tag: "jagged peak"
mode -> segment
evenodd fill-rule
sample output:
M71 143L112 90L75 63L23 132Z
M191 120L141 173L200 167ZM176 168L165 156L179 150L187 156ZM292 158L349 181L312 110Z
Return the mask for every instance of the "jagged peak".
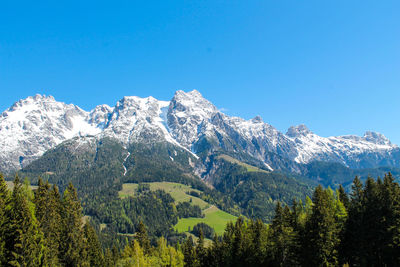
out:
M263 123L263 120L261 116L258 115L256 116L252 119L250 120L254 123Z
M44 102L57 102L54 98L53 96L49 95L49 96L38 94L34 95L36 96L28 96L27 98L23 99L21 99L13 104L10 108L11 109L22 106L27 105Z
M188 92L184 92L183 90L177 90L175 93L174 97L177 96L185 96L196 97L205 98L202 95L198 90L194 89L193 90Z
M24 100L44 101L42 100L51 101L55 101L54 97L51 95L46 96L45 94L41 95L43 94L37 94L34 96L29 96Z
M113 109L113 108L106 104L100 104L102 105L98 105L90 112L101 111L112 111Z
M291 126L288 130L286 134L287 136L292 137L305 136L312 133L307 127L306 125L302 124L295 126Z
M29 96L14 103L11 107L7 109L4 113L12 112L18 110L23 110L27 111L32 110L39 110L43 109L48 110L54 110L52 111L66 109L71 110L75 110L81 113L88 113L74 104L67 104L63 102L57 101L54 97L50 95L46 96L46 95L37 94L33 96Z
M376 144L383 145L391 145L391 143L389 139L387 137L380 133L372 131L366 131L363 137L365 140Z
M173 99L178 100L191 100L196 102L201 101L205 101L211 104L212 105L208 100L204 98L200 92L196 90L188 91L190 92L184 92L183 90L179 90L175 92Z
M172 108L175 108L180 111L186 110L186 109L202 111L201 113L205 113L212 114L218 111L218 109L209 101L202 96L201 93L196 90L188 91L190 92L185 92L181 90L179 90L175 92L174 96L171 101L172 105Z
M115 106L114 110L119 110L127 108L130 109L130 108L139 109L146 109L146 105L150 103L155 103L159 101L152 97L141 98L143 97L133 96L125 96L117 102Z

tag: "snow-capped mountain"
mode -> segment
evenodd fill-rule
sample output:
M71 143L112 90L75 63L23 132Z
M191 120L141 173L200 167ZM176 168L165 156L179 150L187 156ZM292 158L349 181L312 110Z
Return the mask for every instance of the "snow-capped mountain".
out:
M216 149L237 153L245 153L262 162L270 169L280 168L270 155L276 155L295 164L302 164L314 161L328 161L339 162L350 167L355 167L400 166L399 158L391 156L399 152L399 148L379 133L368 132L362 137L357 136L321 137L313 133L303 125L291 127L285 135L258 117L248 120L223 114L197 91L187 92L177 91L171 101L160 101L152 97L142 98L133 96L125 97L116 103L114 107L99 105L89 112L85 111L74 105L58 102L52 97L38 95L19 101L0 115L0 169L4 171L19 169L41 156L44 152L66 140L79 136L93 136L97 138L110 137L118 140L126 147L132 143L168 142L196 153L205 139Z
M0 115L0 148L2 152L0 155L0 170L18 169L35 159L41 156L44 152L62 142L75 136L84 135L95 135L101 133L101 128L96 127L96 125L88 122L89 113L74 105L58 102L52 97L37 95L17 102L7 110Z
M333 137L324 138L313 133L304 125L300 125L298 126L289 128L289 129L286 135L294 142L297 155L294 159L297 162L302 163L306 163L316 159L320 161L331 161L343 163L344 165L357 168L357 162L363 161L359 156L365 153L374 153L377 158L382 157L380 158L390 157L390 153L395 149L398 149L397 145L392 144L385 136L379 133L368 131L362 137L353 135Z

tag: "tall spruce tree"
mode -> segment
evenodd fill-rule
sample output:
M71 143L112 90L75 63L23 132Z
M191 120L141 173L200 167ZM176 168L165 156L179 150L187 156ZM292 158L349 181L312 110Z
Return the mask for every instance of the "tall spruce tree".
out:
M349 205L349 201L350 201L348 196L346 192L345 191L344 187L341 185L339 185L338 191L337 195L338 194L340 200L343 204L346 209L348 209Z
M82 210L77 194L76 190L71 183L70 183L64 193L62 201L62 226L61 235L60 258L61 262L66 266L88 266L87 253L85 249L84 235L82 227Z
M0 172L0 266L5 266L7 262L6 259L6 254L5 237L7 233L7 224L6 226L7 220L6 216L7 214L6 209L9 209L9 205L10 197L9 191L3 175Z
M84 227L84 234L86 241L86 249L87 253L88 261L91 267L100 267L105 265L103 252L95 230L89 223L86 223Z
M151 249L150 241L148 237L146 227L142 221L140 221L138 226L137 231L135 235L136 240L138 241L145 254L151 253L150 252L150 247Z
M42 264L43 252L43 235L39 228L34 212L34 204L30 202L28 196L31 192L26 192L27 189L22 187L18 176L16 176L14 182L14 188L11 197L10 208L6 210L6 222L5 245L7 250L6 255L7 265L12 266L39 266Z
M346 222L345 227L344 239L341 245L341 257L351 265L364 265L368 263L363 262L364 241L363 243L364 229L363 221L364 213L364 195L363 186L360 179L356 176L353 182L352 186L352 190L350 194L350 200L348 210L348 218Z
M199 264L197 260L195 248L193 244L193 240L191 236L185 241L185 242L183 245L183 250L185 266L191 267L195 267L199 266Z
M334 266L338 265L339 258L338 251L340 241L339 236L339 231L337 223L335 219L335 201L332 190L325 190L319 185L314 192L312 202L313 202L312 213L309 219L307 220L305 228L304 252L303 266Z
M202 229L200 228L199 238L197 242L196 249L196 254L199 262L205 261L204 260L206 256L206 250L204 242L204 235Z
M279 201L276 206L275 212L275 216L270 227L271 233L272 251L273 249L272 258L272 264L275 266L297 266L297 261L295 253L296 251L295 240L295 233L293 227L291 226L292 216L290 211L288 207L282 208L282 207Z
M55 185L52 190L47 180L44 184L41 178L39 178L38 183L38 187L35 193L35 197L34 199L36 214L39 224L39 226L44 235L45 250L44 254L43 263L44 265L53 266L59 266L60 264L58 256L60 252L59 248L61 240L60 239L61 225L60 202L60 197L58 190Z

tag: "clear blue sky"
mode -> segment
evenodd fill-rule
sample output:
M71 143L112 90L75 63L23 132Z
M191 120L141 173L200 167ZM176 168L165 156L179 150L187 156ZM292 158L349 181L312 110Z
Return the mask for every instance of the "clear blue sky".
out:
M217 0L205 1L14 1L2 0L0 4L0 86L1 92L0 109L4 110L17 100L37 93L53 95L57 100L76 104L88 111L98 104L106 103L112 106L125 95L151 96L168 101L178 89L186 90L197 89L208 99L228 114L249 118L259 115L267 122L285 132L289 126L304 123L314 132L323 136L350 134L362 135L367 129L384 133L395 143L400 143L400 1L359 1L353 0L317 1L221 1Z

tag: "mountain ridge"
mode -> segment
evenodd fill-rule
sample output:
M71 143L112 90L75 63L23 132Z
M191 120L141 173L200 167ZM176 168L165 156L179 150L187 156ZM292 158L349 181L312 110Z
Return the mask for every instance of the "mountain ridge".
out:
M127 96L118 101L114 107L99 105L90 111L86 111L75 105L56 101L52 96L37 95L18 101L0 115L0 148L3 152L0 158L0 170L7 171L20 169L41 156L44 152L69 139L81 136L94 136L98 138L111 137L122 143L125 147L134 142L144 143L167 142L183 148L198 157L199 149L205 141L209 143L209 148L204 157L216 150L223 150L235 153L245 153L262 162L271 170L282 168L273 157L279 157L288 161L289 170L298 172L297 164L305 164L315 161L339 162L350 168L391 166L400 167L399 148L383 135L379 133L368 131L362 136L351 135L332 137L321 137L313 133L304 125L293 126L284 134L258 116L250 120L229 116L223 113L196 90L186 92L178 90L170 101L161 101L151 97L142 98L134 96Z

